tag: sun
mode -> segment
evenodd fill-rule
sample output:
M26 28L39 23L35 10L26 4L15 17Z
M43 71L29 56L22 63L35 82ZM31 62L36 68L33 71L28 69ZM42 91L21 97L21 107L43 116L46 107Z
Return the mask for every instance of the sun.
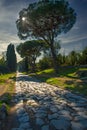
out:
M22 20L25 21L27 19L24 17L22 17Z

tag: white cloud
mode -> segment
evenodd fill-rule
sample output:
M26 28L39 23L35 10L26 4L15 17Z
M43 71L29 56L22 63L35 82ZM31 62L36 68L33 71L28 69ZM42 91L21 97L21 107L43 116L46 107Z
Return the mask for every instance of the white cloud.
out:
M72 36L67 37L69 36L60 36L59 39L63 42L61 43L67 44L68 43L77 42L82 40L87 39L87 34L83 35L82 37L82 35L78 35L74 36L76 35Z
M6 51L8 44L13 43L15 46L18 43L23 42L18 38L17 33L17 31L15 22L17 19L19 11L25 7L29 6L28 5L28 3L24 2L23 4L23 0L21 3L21 0L13 4L11 4L7 6L6 7L3 3L7 0L0 0L0 52L5 51ZM77 16L77 21L75 25L68 34L65 34L59 37L59 39L61 39L63 44L65 44L69 43L73 44L73 42L77 42L81 40L87 39L87 35L83 35L86 34L87 34L87 31L84 32L84 34L82 29L81 31L81 27L79 23L80 21L81 25L82 25L83 21L84 23L83 25L87 25L86 23L86 19L85 21L79 17L79 19ZM83 0L85 1L87 0ZM80 14L79 15L80 17Z
M8 44L13 43L14 45L21 42L21 41L17 35L16 23L14 22L18 19L17 18L19 11L27 4L23 4L23 3L7 6L4 6L4 0L0 0L0 53L4 51L6 51Z

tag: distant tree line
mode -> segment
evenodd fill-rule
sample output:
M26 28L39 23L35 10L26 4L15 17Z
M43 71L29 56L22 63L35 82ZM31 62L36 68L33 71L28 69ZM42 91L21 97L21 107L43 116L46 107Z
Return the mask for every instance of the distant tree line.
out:
M0 74L12 72L15 72L16 70L17 63L15 51L14 46L13 44L9 44L7 48L7 50L5 54L1 56L0 63Z
M19 62L18 67L20 71L33 72L35 72L39 70L43 70L49 68L53 68L52 54L50 49L48 45L47 47L43 40L31 40L33 41L29 41L22 43L19 44L16 49L19 54L23 59L23 60ZM58 41L57 43L56 41L54 48L55 46L55 53L57 56L57 62L59 66L72 66L87 65L87 48L86 48L82 51L80 52L72 51L67 55L62 55L59 51L61 47L60 46L60 41ZM36 62L40 55L41 57L41 58L38 63Z
M77 66L84 65L82 66L87 65L87 46L83 51L79 52L72 50L74 51L72 51L67 55L58 54L57 57L57 59L59 66ZM50 55L46 55L46 53L42 59L41 59L37 65L40 70L50 68L52 68L53 64L52 66L52 61L50 57Z

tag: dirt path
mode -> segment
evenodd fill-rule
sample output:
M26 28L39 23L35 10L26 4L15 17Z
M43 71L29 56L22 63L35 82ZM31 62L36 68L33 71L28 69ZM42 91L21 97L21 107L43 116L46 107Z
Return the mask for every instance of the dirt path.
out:
M0 96L4 94L6 92L7 88L6 84L4 87L4 85L0 85Z

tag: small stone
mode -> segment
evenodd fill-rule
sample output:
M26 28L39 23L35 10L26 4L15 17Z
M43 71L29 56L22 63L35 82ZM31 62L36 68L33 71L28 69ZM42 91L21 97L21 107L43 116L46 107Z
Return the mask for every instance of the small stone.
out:
M19 130L19 128L12 128L12 130Z
M58 120L52 120L51 123L56 129L64 130L68 130L70 127L70 122L64 119L60 119Z
M19 108L17 111L18 114L22 114L25 113L25 109L23 108Z
M85 109L81 107L73 107L74 110L78 112L82 112L86 110Z
M49 130L49 125L46 125L42 127L41 130Z
M59 111L54 107L51 107L50 110L54 113Z
M13 128L10 130L23 130L25 129L19 128Z
M26 116L28 116L28 114L27 113L23 113L23 114L18 113L17 116L19 118Z
M71 106L78 107L86 107L87 105L87 104L83 103L85 104L81 103L71 103Z
M72 130L84 130L84 127L82 126L83 125L77 122L73 122L71 123L72 125Z
M61 114L61 118L63 118L67 120L72 120L72 117L70 116L70 112L65 110L61 110L59 113L60 116Z
M36 112L35 117L39 117L42 118L46 117L46 114L44 113L37 113Z
M74 120L74 121L78 121L87 120L87 117L81 116L79 115L75 117Z
M27 128L29 129L25 129L28 130L34 130L31 128Z
M79 114L82 118L83 117L87 119L87 111L85 112L78 112L78 116Z
M67 115L71 114L70 113L70 112L66 110L62 110L61 109L60 114Z
M48 115L48 119L51 120L52 119L56 119L58 116L58 114L56 113L54 114Z
M5 119L6 118L8 114L7 109L7 107L5 103L3 103L0 109L0 117L1 119Z
M21 125L20 123L20 128L24 129L28 129L30 126L30 124L28 123L22 123Z
M36 118L36 124L41 126L42 124L43 126L44 122L42 119L38 118Z
M44 110L40 109L36 112L41 113L48 113Z
M86 120L81 120L79 123L85 128L83 129L87 129L87 118Z
M20 123L23 122L28 122L29 121L29 117L28 116L24 116L24 117L19 118Z

